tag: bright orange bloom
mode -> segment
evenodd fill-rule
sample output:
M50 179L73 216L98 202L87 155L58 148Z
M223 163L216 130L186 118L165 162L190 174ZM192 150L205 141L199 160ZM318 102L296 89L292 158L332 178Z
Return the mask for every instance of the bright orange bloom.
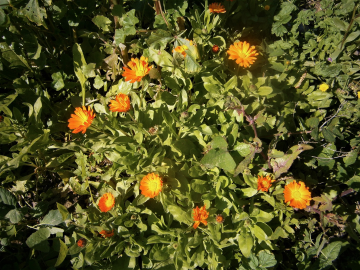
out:
M131 62L130 60L127 65L130 67L124 67L124 72L121 76L125 77L125 81L130 81L130 83L135 83L135 81L136 81L140 82L142 78L148 74L152 68L153 67L148 65L148 58L141 56L140 60L137 58L131 58Z
M258 54L256 50L255 51L255 46L250 46L250 44L245 41L243 42L237 42L230 46L229 50L227 52L230 56L229 55L229 59L236 60L236 63L243 67L248 67L252 64L253 64L256 59L256 57Z
M80 239L77 241L77 245L80 247L85 247L87 241L84 239Z
M290 202L289 205L295 208L302 209L306 208L306 206L310 205L311 195L311 194L308 189L310 189L309 188L305 186L304 182L300 181L298 182L294 181L289 184L285 186L284 193L285 199L285 203Z
M195 229L202 223L205 225L207 225L207 219L209 215L209 212L207 212L205 206L204 206L200 208L197 205L197 207L193 209L193 218L195 222L193 226L194 230Z
M146 197L153 198L159 194L162 190L163 182L161 178L157 174L153 173L149 173L141 180L140 185L141 194L145 196Z
M272 184L275 180L272 180L270 176L268 174L266 177L260 176L258 176L258 181L257 179L258 186L257 190L263 190L261 191L267 192L269 188L270 188Z
M115 199L112 193L105 193L101 198L99 201L98 205L99 207L102 212L107 212L111 210L114 207L115 203Z
M264 9L267 11L271 8L270 7L269 5L265 5Z
M69 129L75 129L71 132L73 133L77 133L81 132L84 134L89 126L90 126L92 122L95 117L95 114L92 109L88 106L88 110L84 105L82 108L80 107L75 108L75 114L71 114L71 118L68 120L69 124L68 125Z
M189 49L188 48L186 45L180 45L182 46L177 46L175 49L174 48L172 52L174 53L175 51L181 53L185 58L186 56L186 52L184 51Z
M118 94L115 99L116 100L111 100L110 103L109 107L110 111L115 112L126 112L130 110L130 99L128 95L122 94Z
M101 236L105 238L112 237L114 234L114 230L110 231L107 231L103 230L98 233L101 234Z
M225 7L220 3L213 3L209 5L209 9L211 13L226 13Z
M217 45L213 45L212 50L213 53L218 53L219 51L219 46Z
M224 221L224 217L221 215L217 215L216 218L216 222L219 223L223 223Z

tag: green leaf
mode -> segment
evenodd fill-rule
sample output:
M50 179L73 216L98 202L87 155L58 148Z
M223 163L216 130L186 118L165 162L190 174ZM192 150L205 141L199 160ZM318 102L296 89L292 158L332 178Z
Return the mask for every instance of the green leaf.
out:
M9 205L16 206L17 201L15 196L12 193L5 189L0 187L0 202L4 202L2 203Z
M169 67L167 68L173 67L172 57L169 53L164 50L156 50L152 48L149 48L149 54L151 59L158 65L162 67Z
M35 23L39 26L43 25L47 30L46 22L45 24L44 18L48 18L47 17L46 11L44 7L40 7L38 3L38 0L30 0L26 6L25 5L24 12L25 16L31 21Z
M274 254L273 254L266 250L263 250L258 253L259 267L263 267L267 268L275 266L277 262L275 258Z
M47 228L40 228L40 229L32 234L27 238L26 243L30 248L33 248L34 246L39 244L49 238L50 234L50 230Z
M254 242L254 240L252 236L249 232L248 232L238 235L238 242L240 250L243 255L248 258L250 256L251 252Z
M59 210L51 210L44 218L40 223L41 224L52 225L56 226L55 225L61 224L59 223L63 222L63 218L62 215Z
M102 15L98 15L92 19L92 22L105 32L107 32L111 29L109 27L112 22L111 20L106 17Z
M191 225L193 222L189 214L184 211L178 206L173 205L169 205L167 208L168 211L173 215L174 219L182 223L184 223L188 225Z
M57 203L57 206L58 210L60 213L62 217L62 221L64 221L68 219L70 214L69 213L67 209L64 205Z
M340 30L345 32L346 30L346 26L344 22L337 17L333 17L332 20L334 24L336 27L337 28Z
M93 86L97 89L101 89L99 88L103 87L104 83L100 76L98 75L96 75Z
M206 193L210 190L211 186L209 185L208 181L201 180L197 179L195 179L191 181L191 186L192 190L193 190L198 193L202 194Z
M258 90L258 94L262 96L266 96L272 93L273 92L273 88L268 86L261 86Z
M218 167L224 170L225 171L233 171L235 168L236 164L234 160L227 150L221 149L211 149L202 159L200 162L205 166L211 169L211 168Z
M51 84L54 89L58 91L65 87L65 84L63 78L62 72L58 71L60 72L53 73L51 76L53 80L52 84Z
M342 243L341 241L337 241L331 243L324 248L321 253L319 267L320 265L320 269L323 269L331 265L332 265L332 261L334 261L338 256L341 249Z
M85 105L85 96L86 88L85 86L86 80L85 76L82 71L82 67L87 65L85 59L85 58L80 45L76 43L73 46L72 53L73 51L74 70L77 77L80 83L82 91L82 100L83 100L82 104Z
M68 248L64 242L59 239L60 244L60 248L58 257L54 266L56 267L60 265L64 260L67 255L68 251Z
M13 209L11 210L7 213L5 217L10 219L10 222L15 224L16 223L20 222L24 215L17 209Z
M154 49L157 49L164 50L168 43L174 39L170 32L160 29L157 30L151 33L150 37L146 41L149 46Z
M343 160L346 166L349 166L355 163L357 159L358 155L358 152L356 151L350 151L347 155L347 156L343 158Z
M359 192L360 190L360 176L354 175L356 176L354 176L347 181L346 183L349 187L354 189L355 190Z
M258 240L263 241L267 240L267 236L265 232L260 227L256 225L254 225L251 227L250 228L252 232Z
M238 151L239 154L244 157L248 156L251 152L252 147L253 148L251 144L245 143L237 143L235 147L234 146L233 150Z

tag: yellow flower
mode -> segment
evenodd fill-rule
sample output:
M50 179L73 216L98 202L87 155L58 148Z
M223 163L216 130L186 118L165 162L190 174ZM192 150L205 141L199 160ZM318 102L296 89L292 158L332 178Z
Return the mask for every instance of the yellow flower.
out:
M301 209L307 208L305 207L309 205L310 205L311 195L311 194L308 189L310 189L309 188L305 186L304 182L300 181L298 182L294 181L289 184L285 186L284 193L285 199L285 203L289 202L289 205L296 208Z
M275 180L272 180L270 176L268 174L266 177L260 176L258 176L258 181L257 179L258 184L258 188L256 189L261 190L263 190L261 191L267 192L269 188L270 188L272 184Z
M209 5L209 9L211 13L226 13L225 7L220 3L213 3Z
M129 68L125 67L124 68L124 72L121 76L125 77L125 81L130 81L130 83L135 83L135 81L136 81L140 82L143 77L147 75L150 71L152 67L148 65L148 58L141 56L140 60L137 58L131 58L131 62L130 60L127 65L129 66Z
M177 46L175 49L174 48L172 52L174 53L175 51L181 53L185 58L186 56L186 52L184 51L189 49L188 48L186 45L180 45L182 46Z
M202 223L205 225L207 225L207 219L209 215L209 212L207 212L205 206L204 206L200 208L197 205L197 207L193 209L193 218L195 222L193 226L194 230L195 229Z
M108 212L109 211L114 207L115 203L115 199L112 193L105 193L100 199L98 204L100 211L104 212Z
M358 98L360 99L360 91L356 94L358 94Z
M140 185L141 194L145 196L146 197L153 198L158 195L161 191L162 190L163 182L161 178L157 174L153 173L149 173L141 180Z
M323 83L319 86L319 90L323 91L324 92L328 90L329 89L329 85L325 83Z
M229 59L236 60L236 63L243 67L248 67L252 64L253 64L256 59L256 57L258 54L256 50L255 51L255 46L250 46L250 44L245 41L243 42L237 42L230 46L229 50L227 52L229 55Z

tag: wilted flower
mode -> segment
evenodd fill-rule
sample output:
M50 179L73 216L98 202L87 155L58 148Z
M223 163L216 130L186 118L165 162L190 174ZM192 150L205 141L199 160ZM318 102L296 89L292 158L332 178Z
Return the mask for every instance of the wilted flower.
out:
M224 221L224 217L221 215L217 215L216 218L216 222L219 223L223 223Z
M79 239L77 242L78 247L85 247L85 246L87 242L85 239Z
M125 81L130 81L130 83L135 83L136 81L140 82L143 77L147 75L150 71L152 67L148 65L148 58L141 56L140 60L137 58L131 58L131 62L130 60L127 65L129 66L129 68L125 67L124 68L124 72L121 76L125 77Z
M153 198L158 195L161 191L162 190L163 182L161 178L157 174L153 173L149 173L141 180L140 185L141 194L145 196L146 197Z
M328 84L324 83L323 83L319 86L319 90L323 91L324 92L328 90L329 86Z
M3 122L4 118L4 117L0 115L0 122Z
M178 46L174 49L173 50L173 54L175 51L181 53L185 58L186 56L186 52L184 51L189 49L188 48L186 45L180 45L182 46Z
M219 46L217 45L213 45L212 49L213 53L218 53L219 51Z
M115 99L116 100L111 100L110 103L109 107L110 111L115 112L126 112L130 110L130 99L128 95L122 94L118 94Z
M87 110L86 108L87 107L83 106L75 108L75 114L71 114L71 118L68 120L69 124L68 125L69 129L75 129L71 132L73 133L77 133L81 132L84 134L89 126L90 126L92 122L95 117L95 114L92 109L88 106Z
M227 52L229 55L229 59L236 60L236 63L243 67L248 67L252 64L253 64L256 59L256 57L258 54L256 50L255 51L255 46L250 46L250 44L245 41L243 42L237 42L230 46L229 50Z
M107 231L103 230L98 233L101 234L101 236L105 238L112 237L114 234L114 230L110 231Z
M269 188L270 188L272 184L275 180L272 180L270 176L270 175L265 176L267 177L259 176L258 177L258 181L257 179L258 186L257 190L263 190L261 191L267 192Z
M311 195L311 194L308 189L310 189L309 188L305 186L304 182L300 181L298 182L294 181L289 184L285 186L284 193L285 199L285 203L289 202L289 205L295 208L302 209L306 208L306 206L310 205Z
M197 207L193 209L193 218L195 222L193 226L194 230L195 229L202 223L205 225L207 225L207 219L209 215L209 212L207 212L205 206L204 206L200 208L197 205Z
M213 3L209 5L209 9L211 13L226 13L225 7L220 3Z
M101 198L99 201L98 205L99 207L102 212L107 212L111 210L114 207L115 203L115 199L112 193L105 193Z

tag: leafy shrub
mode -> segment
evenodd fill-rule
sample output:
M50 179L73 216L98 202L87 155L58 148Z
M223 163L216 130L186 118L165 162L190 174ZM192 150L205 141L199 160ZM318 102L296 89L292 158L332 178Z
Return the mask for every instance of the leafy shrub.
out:
M183 0L148 0L70 1L8 0L1 3L0 16L1 38L0 159L1 269L290 269L355 269L360 266L359 255L360 234L359 201L360 175L359 171L360 65L359 57L360 13L358 0L287 1L225 0L219 6L207 1Z

